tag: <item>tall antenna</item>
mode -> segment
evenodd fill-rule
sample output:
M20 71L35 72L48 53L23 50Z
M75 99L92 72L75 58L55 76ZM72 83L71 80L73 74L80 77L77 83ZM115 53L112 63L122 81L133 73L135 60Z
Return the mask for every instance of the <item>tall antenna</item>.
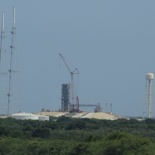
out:
M7 96L8 94L8 106L7 115L9 116L10 115L10 111L11 97L11 92L12 78L12 73L14 72L12 66L13 60L14 48L15 50L14 41L14 37L16 28L15 21L15 9L13 6L13 24L11 34L12 35L11 38L11 47L10 45L11 51L10 62L9 66L10 64L9 69L9 90Z
M1 57L2 53L4 46L3 48L5 35L4 24L4 13L2 11L2 22L1 35L0 49L0 70L1 68Z
M7 57L5 42L5 25L4 12L2 12L1 25L1 32L0 47L0 110L4 108L7 109L7 95L6 95L8 92L8 88L6 84L7 83L6 79L7 81L6 75L9 75L7 74L8 68ZM4 114L4 110L0 111Z
M13 28L15 28L15 8L13 6Z

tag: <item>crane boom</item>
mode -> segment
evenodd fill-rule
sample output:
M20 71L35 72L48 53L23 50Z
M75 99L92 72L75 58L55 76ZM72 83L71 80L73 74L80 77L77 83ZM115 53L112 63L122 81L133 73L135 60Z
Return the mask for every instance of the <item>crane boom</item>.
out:
M71 71L71 70L67 63L62 55L62 54L59 53L59 54L62 59L62 61L63 61L71 76L71 85L70 83L71 87L71 99L72 101L70 106L69 104L69 110L70 112L70 108L73 107L74 107L75 104L74 99L74 76L73 78L74 74L79 74L77 67L75 70Z
M70 68L66 62L63 56L61 56L63 55L59 53L59 54L63 61L66 67L70 73L72 72Z

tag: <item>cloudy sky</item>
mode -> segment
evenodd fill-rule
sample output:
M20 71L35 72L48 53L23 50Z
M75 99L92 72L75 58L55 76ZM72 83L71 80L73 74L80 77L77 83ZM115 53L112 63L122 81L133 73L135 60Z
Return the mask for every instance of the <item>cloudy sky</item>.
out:
M11 34L10 33L12 25L13 7L16 7L16 20L15 49L18 59L18 71L19 87L18 95L20 99L20 110L27 112L38 112L43 108L53 110L60 108L61 88L61 83L70 83L70 74L58 54L59 52L63 55L71 70L78 68L80 74L74 76L75 94L79 96L80 104L92 104L101 103L104 112L108 104L107 111L111 102L113 112L122 116L142 116L145 96L146 73L150 72L155 73L155 1L153 0L146 1L146 0L78 0L29 0L25 1L13 0L14 1L0 0L0 11L5 13L5 45L6 50L3 50L2 55L6 52L6 55L10 55ZM8 92L8 75L5 75L5 80L0 80L3 86L1 92ZM7 97L6 93L0 93L1 105L7 105ZM9 56L6 56L5 67L9 62ZM83 110L93 111L93 107L88 107ZM8 109L1 108L2 114ZM12 97L15 93L14 88L12 88ZM0 27L2 24L2 17L0 21ZM1 79L4 79L4 75L1 75Z

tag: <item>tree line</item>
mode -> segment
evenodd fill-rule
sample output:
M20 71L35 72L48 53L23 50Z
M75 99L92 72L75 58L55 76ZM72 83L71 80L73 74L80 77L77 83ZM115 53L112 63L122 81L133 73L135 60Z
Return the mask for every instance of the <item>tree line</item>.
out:
M138 121L135 119L125 120L127 119L121 119L112 121L108 120L88 119L83 119L71 118L62 116L56 119L51 117L50 121L24 120L17 120L10 118L4 119L0 119L0 155L44 155L107 155L146 155L150 155L155 154L155 119L149 119Z

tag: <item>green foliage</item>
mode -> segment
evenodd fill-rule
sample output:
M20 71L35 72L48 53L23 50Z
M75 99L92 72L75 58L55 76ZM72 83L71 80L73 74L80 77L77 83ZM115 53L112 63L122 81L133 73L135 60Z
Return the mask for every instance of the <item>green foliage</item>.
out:
M58 121L53 121L54 117L50 121L18 120L9 118L5 119L0 119L0 155L52 155L115 155L150 155L155 154L155 120L149 119L142 121L138 121L134 119L129 120L123 119L112 121L108 120L86 119L74 119L62 116L56 120Z
M91 147L89 147L89 153L90 151L92 155L150 155L155 154L155 148L152 146L155 146L155 144L150 140L146 138L144 138L127 133L119 132L116 131L109 134L101 140L96 142L97 143L91 143ZM95 149L96 151L96 152L94 151Z

